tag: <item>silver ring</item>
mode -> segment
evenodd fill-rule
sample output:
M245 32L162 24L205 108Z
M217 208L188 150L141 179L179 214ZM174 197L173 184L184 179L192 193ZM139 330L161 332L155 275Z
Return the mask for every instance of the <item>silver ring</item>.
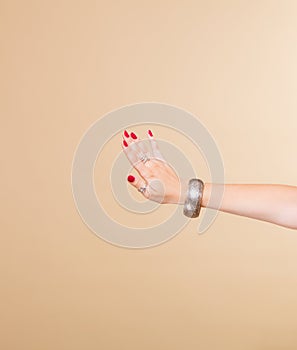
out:
M140 161L141 161L145 164L150 158L145 154L142 153L138 155L140 156L138 157Z
M147 189L147 185L143 185L145 186L139 188L138 191L143 194L146 190Z

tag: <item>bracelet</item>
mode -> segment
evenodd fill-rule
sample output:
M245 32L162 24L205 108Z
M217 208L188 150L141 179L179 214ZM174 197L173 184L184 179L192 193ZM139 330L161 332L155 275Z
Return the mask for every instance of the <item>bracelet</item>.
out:
M187 195L184 205L183 211L184 215L191 218L195 218L199 216L201 208L202 196L203 196L204 184L202 180L198 179L192 179L189 181Z

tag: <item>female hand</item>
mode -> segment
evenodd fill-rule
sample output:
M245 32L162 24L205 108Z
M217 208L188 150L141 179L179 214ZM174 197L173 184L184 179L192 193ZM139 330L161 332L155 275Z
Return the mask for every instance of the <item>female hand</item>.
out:
M163 204L168 203L183 204L186 196L187 182L179 178L173 169L165 160L160 151L156 140L150 130L147 131L148 140L142 141L140 139L135 133L131 132L130 133L125 130L123 134L122 148L128 159L138 173L138 176L129 175L127 179L132 186L142 193L145 198Z
M297 186L293 186L277 184L225 184L205 183L201 205L202 207L214 209L229 213L269 222L289 228L297 229ZM142 141L133 133L124 132L122 146L125 153L130 162L139 174L136 178L129 174L128 181L148 199L161 203L167 203L184 204L187 195L188 185L188 181L181 180L171 166L166 162L161 153L151 131L148 129L148 136L149 142Z

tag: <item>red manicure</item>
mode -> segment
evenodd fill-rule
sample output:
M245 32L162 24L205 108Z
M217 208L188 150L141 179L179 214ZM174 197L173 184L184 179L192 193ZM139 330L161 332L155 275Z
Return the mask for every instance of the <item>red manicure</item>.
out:
M152 131L150 130L148 130L148 132L149 136L153 137Z
M136 140L134 139L137 139L136 133L135 135L133 132L129 135L133 138L132 139Z
M135 181L135 177L133 175L129 175L127 179L130 183Z
M125 129L124 134L124 136L128 138L129 138L129 134Z
M128 147L128 142L127 144L126 140L123 140L123 143L125 147Z

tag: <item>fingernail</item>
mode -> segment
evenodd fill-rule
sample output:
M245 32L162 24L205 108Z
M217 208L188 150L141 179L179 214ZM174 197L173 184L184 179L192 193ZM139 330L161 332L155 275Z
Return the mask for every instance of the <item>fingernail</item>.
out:
M129 175L127 178L127 180L131 183L135 181L135 177L133 175Z
M148 133L150 137L153 137L153 134L151 130L148 130Z
M128 138L129 138L129 134L125 129L124 134L124 136Z
M137 138L136 134L132 132L130 135L132 138L133 139L137 139Z
M126 140L123 140L123 143L125 147L128 147L128 142L127 144Z

